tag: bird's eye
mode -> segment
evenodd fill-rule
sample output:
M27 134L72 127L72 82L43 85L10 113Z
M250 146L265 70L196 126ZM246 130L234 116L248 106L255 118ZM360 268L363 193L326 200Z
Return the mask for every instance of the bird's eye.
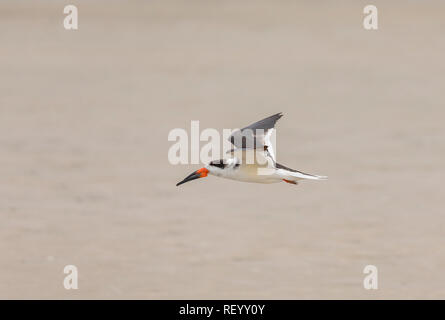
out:
M217 167L223 169L228 165L224 163L225 162L218 160L220 161L213 161L209 163L212 166Z

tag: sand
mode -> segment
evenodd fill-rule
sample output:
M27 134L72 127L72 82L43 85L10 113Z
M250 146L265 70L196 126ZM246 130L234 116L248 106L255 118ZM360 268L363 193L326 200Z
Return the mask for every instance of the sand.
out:
M443 185L445 150L444 51L445 3L441 1L372 1L379 8L379 31L365 31L362 25L364 1L221 1L73 1L79 8L79 31L66 31L63 27L63 4L57 1L11 1L0 2L0 298L63 299L205 299L334 299L445 298L444 203ZM310 173L328 175L329 181L304 182L297 186L284 183L268 185L250 184L210 177L176 187L176 183L200 165L171 165L166 157L171 144L166 137L173 128L190 129L190 120L200 120L200 128L237 128L277 112L285 113L277 127L277 156L280 163ZM72 263L79 270L79 290L65 290L63 267ZM378 269L378 290L363 289L363 267L374 264Z

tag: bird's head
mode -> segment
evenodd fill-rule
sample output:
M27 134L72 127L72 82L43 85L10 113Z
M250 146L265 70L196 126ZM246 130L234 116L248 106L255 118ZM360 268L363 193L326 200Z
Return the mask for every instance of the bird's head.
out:
M209 174L216 175L214 176L219 176L223 175L223 171L228 167L228 162L225 160L218 160L210 162L208 165L196 171L195 171L189 175L184 179L175 185L178 186L182 184L196 179L205 177Z

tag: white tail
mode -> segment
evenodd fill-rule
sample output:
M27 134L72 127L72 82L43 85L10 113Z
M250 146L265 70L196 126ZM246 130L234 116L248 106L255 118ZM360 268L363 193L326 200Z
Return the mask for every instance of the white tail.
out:
M298 180L304 179L313 180L327 180L328 176L323 176L308 174L294 170L278 169L278 174L282 176L285 179L293 181Z

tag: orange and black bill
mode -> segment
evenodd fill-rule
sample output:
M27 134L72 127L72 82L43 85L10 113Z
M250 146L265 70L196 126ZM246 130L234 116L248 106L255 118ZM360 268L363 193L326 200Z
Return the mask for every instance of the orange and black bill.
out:
M206 168L202 168L194 172L189 175L184 179L176 184L176 186L178 186L184 183L200 178L206 177L209 171Z

